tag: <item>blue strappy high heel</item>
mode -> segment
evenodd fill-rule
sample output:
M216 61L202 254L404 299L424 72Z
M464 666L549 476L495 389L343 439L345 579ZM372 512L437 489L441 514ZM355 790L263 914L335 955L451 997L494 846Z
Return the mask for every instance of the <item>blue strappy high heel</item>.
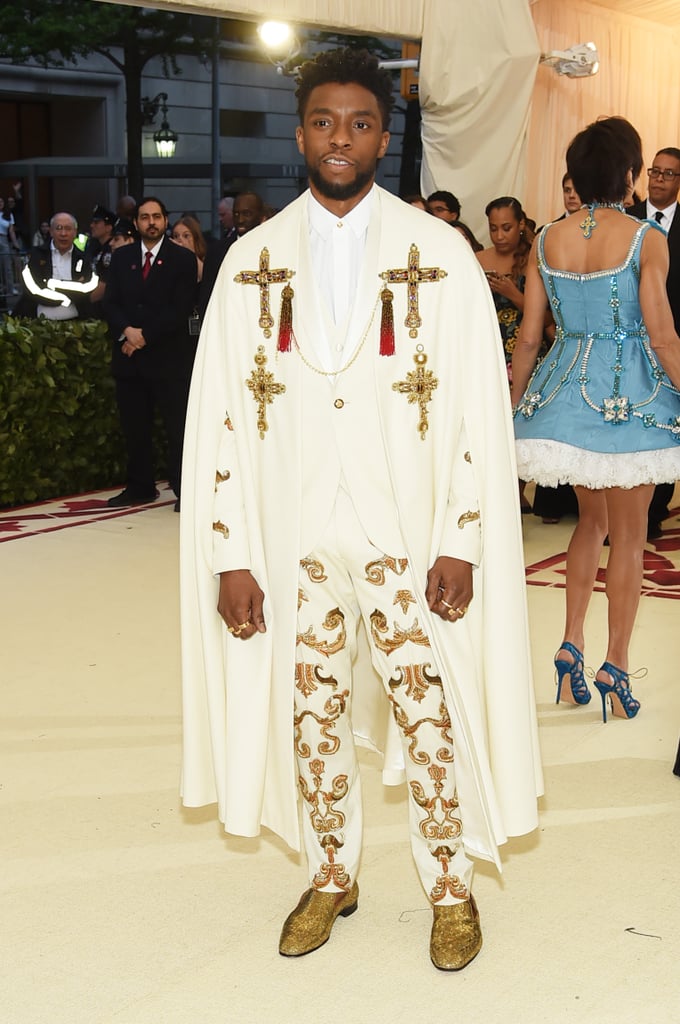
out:
M600 671L606 672L613 681L613 685L595 679L595 685L601 696L602 700L603 722L607 722L606 708L607 696L609 700L611 714L617 717L634 718L640 709L640 702L633 697L630 685L630 675L609 662L605 662L601 667ZM638 677L646 673L647 669L642 669L633 676Z
M557 688L556 703L559 704L562 690L562 686L565 676L569 676L569 682L574 703L581 705L587 704L591 699L591 695L585 680L583 670L583 654L574 645L566 641L561 644L560 649L568 652L574 658L573 662L569 662L556 656L554 660L557 676Z

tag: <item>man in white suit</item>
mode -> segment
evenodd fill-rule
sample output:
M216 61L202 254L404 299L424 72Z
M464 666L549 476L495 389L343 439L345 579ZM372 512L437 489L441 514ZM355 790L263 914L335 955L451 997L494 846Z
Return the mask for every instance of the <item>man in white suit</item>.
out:
M499 862L498 843L535 828L540 775L528 653L521 540L508 395L495 315L483 276L468 246L446 226L411 209L375 185L376 166L388 146L392 80L367 53L340 49L303 65L299 76L297 144L306 161L311 189L276 217L250 233L228 252L207 311L195 369L187 428L182 526L182 590L184 717L183 800L190 807L217 800L226 830L253 836L264 823L298 849L297 792L302 798L302 837L309 865L309 887L284 924L278 948L283 956L303 956L326 942L336 919L357 910L362 821L360 786L352 732L369 739L377 734L370 672L352 672L358 623L364 620L372 661L402 741L401 767L407 775L412 854L433 912L430 957L440 970L460 970L476 956L483 941L472 889L472 853ZM385 775L397 782L398 766L390 761Z

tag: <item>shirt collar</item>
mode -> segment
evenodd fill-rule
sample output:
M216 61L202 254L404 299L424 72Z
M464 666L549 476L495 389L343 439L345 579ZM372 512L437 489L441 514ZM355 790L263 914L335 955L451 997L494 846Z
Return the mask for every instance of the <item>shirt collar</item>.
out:
M142 262L144 262L146 252L150 251L152 255L152 263L155 263L161 246L165 238L161 238L158 243L149 250L148 250L143 241L141 242Z
M368 230L375 190L374 185L364 198L350 211L342 219L324 207L310 192L309 197L309 226L324 238L328 238L333 230L340 222L351 229L358 239Z
M661 211L665 218L672 219L677 205L677 200L667 207L662 209ZM658 208L653 205L649 199L647 199L647 212L651 215L650 219L654 219L654 215Z
M50 242L50 248L53 253L56 253L57 256L64 258L70 257L73 252L74 247L73 245L64 253L60 252L55 245L53 239Z

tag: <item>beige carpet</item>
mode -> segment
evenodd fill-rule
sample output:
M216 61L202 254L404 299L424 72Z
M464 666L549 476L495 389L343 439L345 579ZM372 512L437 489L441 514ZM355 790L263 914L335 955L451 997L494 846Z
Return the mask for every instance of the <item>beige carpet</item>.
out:
M1 1024L229 1024L467 1022L474 1024L675 1024L680 1018L680 780L670 773L680 729L680 607L673 601L643 597L633 644L633 664L648 666L649 675L634 686L643 708L635 721L601 722L597 693L588 708L555 707L552 656L561 637L563 592L557 579L528 587L546 790L539 833L507 845L503 878L481 864L475 879L486 944L476 961L461 975L439 974L428 961L429 912L409 855L404 790L383 790L376 756L362 754L366 828L359 911L336 925L331 942L310 957L289 961L277 956L279 926L306 883L303 864L272 836L243 841L223 836L211 808L186 813L179 805L180 697L176 568L178 519L170 504L123 515L81 515L80 525L37 534L27 529L0 547L3 709L0 775L2 924L0 1019ZM549 526L525 516L527 564L536 565L564 551L572 523ZM589 618L586 660L597 668L604 649L605 598L597 593Z

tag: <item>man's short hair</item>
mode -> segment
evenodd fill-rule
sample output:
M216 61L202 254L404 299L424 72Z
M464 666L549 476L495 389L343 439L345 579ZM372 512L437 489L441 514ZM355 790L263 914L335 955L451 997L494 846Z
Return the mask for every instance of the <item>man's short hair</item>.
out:
M321 53L314 60L303 62L298 72L296 93L298 116L302 124L310 94L314 88L328 83L349 84L358 84L372 93L375 97L381 112L383 132L388 130L394 101L391 72L379 67L378 58L368 53L365 49L357 50L347 47Z
M449 191L443 190L438 190L429 195L427 199L428 203L434 201L439 201L444 203L449 211L450 212L460 216L461 210L461 206L459 201L455 195Z
M663 154L664 155L668 155L680 162L680 149L675 147L666 147L659 150L655 155L656 156Z
M238 199L245 197L253 197L256 202L255 204L261 213L264 206L264 202L261 196L257 193L251 190L247 190L238 193L235 198L234 203Z
M148 203L153 202L159 205L163 214L166 219L168 218L168 212L162 200L155 196L150 195L144 197L136 204L135 211L135 221L138 217L140 208Z
M561 186L563 190L565 186L567 181L571 180L571 176L568 171L563 175L561 185Z
M76 218L71 214L66 211L61 211L52 215L49 223L51 228L53 228L55 219L60 216L67 216L71 219L74 231L78 231L78 226Z

